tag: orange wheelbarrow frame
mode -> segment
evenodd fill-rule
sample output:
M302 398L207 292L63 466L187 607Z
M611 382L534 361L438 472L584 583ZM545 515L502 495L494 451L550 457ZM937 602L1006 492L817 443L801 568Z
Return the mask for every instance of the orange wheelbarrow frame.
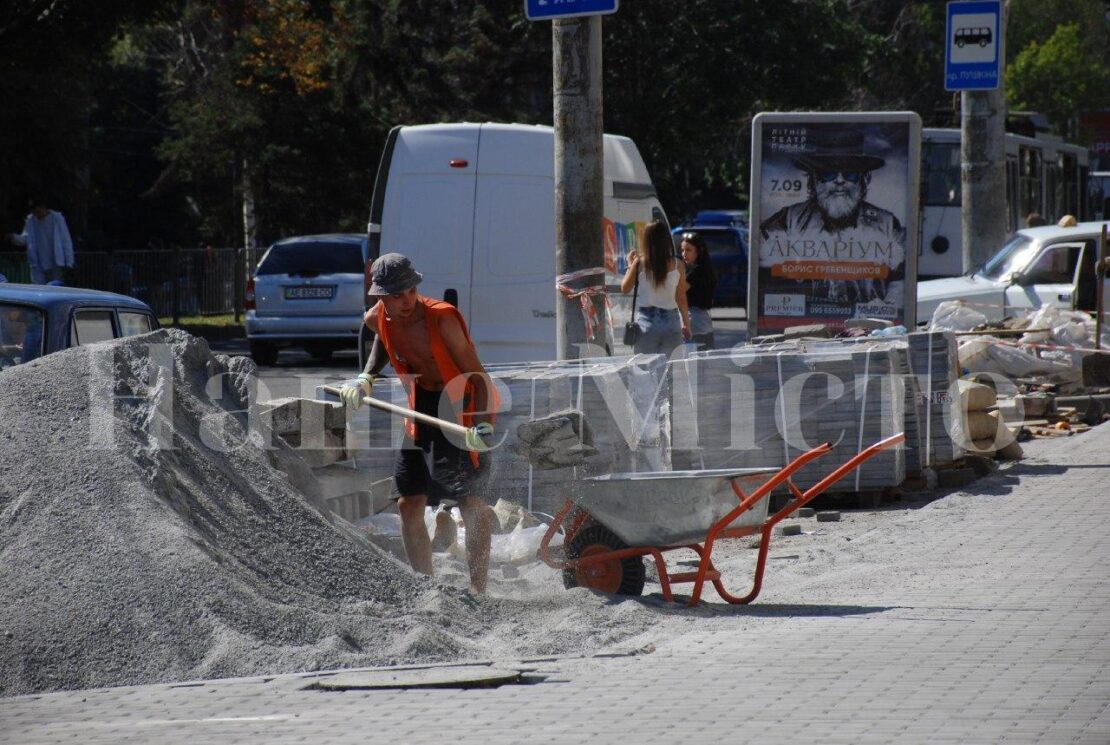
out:
M704 542L670 546L638 546L609 551L600 551L575 559L560 558L552 554L550 543L577 504L574 499L568 499L550 524L541 543L539 555L544 562L555 569L568 570L634 557L651 556L655 563L665 601L674 602L673 584L694 583L688 606L699 604L706 581L711 582L722 599L732 604L748 604L760 593L773 530L780 521L806 504L879 452L905 442L904 432L875 443L863 450L804 492L795 485L791 477L805 465L831 451L831 443L825 443L801 454L781 469L750 494L745 494L736 477L730 481L739 504L709 528ZM746 595L738 596L729 593L712 561L713 548L718 539L746 537L757 533L761 535L759 550L752 587ZM752 509L774 489L784 483L788 486L793 497L787 505L770 516L760 526L729 528L745 512ZM669 572L662 553L680 549L690 549L699 556L697 571L689 572ZM565 530L564 546L570 543L590 516L584 508Z

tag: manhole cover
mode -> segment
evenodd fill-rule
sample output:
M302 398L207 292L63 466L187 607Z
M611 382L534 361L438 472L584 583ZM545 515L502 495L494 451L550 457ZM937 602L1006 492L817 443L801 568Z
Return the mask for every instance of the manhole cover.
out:
M313 684L316 688L332 691L376 689L449 688L470 688L493 687L520 682L522 673L518 670L480 666L460 666L454 667L395 670L381 670L340 674L323 679Z

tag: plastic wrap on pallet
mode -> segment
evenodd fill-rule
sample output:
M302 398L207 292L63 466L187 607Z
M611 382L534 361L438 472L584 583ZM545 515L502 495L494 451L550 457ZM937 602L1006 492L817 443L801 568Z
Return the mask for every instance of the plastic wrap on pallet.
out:
M747 467L782 467L800 453L826 440L834 444L834 453L803 468L798 475L798 483L814 483L833 468L869 444L905 429L906 402L905 379L892 343L857 345L832 342L802 342L763 347L744 347L696 354L685 360L672 362L671 434L673 468L680 469ZM831 491L870 491L900 485L906 474L905 448L884 451L833 487Z
M875 337L835 340L820 348L830 348L829 344L875 345L891 341L896 347L905 349L908 356L910 378L906 380L907 396L916 397L913 406L907 398L907 472L926 467L945 467L962 458L965 453L960 443L964 441L960 423L962 418L955 386L960 373L955 334L947 332L917 332L880 340ZM810 342L809 349L817 348Z

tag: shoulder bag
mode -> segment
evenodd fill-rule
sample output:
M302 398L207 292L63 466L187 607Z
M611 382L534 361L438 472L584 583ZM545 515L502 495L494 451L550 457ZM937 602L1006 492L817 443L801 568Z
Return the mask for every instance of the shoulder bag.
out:
M637 271L634 288L632 307L632 320L626 323L624 329L623 340L623 344L629 347L634 347L642 333L642 329L635 320L636 306L638 289L639 271Z

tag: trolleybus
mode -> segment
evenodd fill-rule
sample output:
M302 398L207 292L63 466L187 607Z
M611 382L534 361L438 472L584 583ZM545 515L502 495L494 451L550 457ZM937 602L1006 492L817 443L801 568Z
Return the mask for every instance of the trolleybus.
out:
M1083 146L1067 144L1057 139L1024 136L1008 133L1005 137L1007 209L1007 225L1012 232L1025 227L1025 219L1031 213L1039 213L1050 225L1068 213L1081 220L1087 217L1088 152ZM925 128L922 135L920 240L919 247L918 276L922 279L961 275L973 267L964 267L961 234L961 177L960 130Z

